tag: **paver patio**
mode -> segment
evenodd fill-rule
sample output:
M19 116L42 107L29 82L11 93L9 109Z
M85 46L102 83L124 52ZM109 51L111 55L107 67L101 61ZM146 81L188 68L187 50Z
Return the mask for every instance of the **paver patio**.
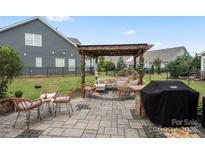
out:
M156 126L147 119L140 119L138 115L133 115L133 111L135 107L134 99L123 100L123 101L112 99L107 99L86 98L84 99L80 98L76 98L71 101L75 111L71 113L70 119L66 110L63 106L61 112L57 113L57 117L50 116L48 111L44 108L41 112L42 117L43 117L42 121L39 121L35 111L32 112L30 130L37 130L41 131L40 138L55 137L71 137L94 138L127 138L164 137L159 135L154 135L151 133L157 133L147 131L147 128ZM16 128L13 128L12 126L17 115L17 113L13 113L0 117L0 137L16 137L22 133L26 128L25 115L21 115L17 123Z

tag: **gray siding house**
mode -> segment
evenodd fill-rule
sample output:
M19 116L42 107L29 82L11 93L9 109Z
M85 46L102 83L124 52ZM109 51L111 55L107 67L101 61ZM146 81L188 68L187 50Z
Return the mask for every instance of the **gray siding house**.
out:
M23 21L6 27L0 29L0 45L5 44L10 46L16 50L19 54L23 61L25 67L37 68L42 71L43 68L64 68L64 71L76 71L75 68L80 68L80 56L76 48L80 43L78 39L66 37L55 28L51 26L46 22L42 19L38 17L34 17ZM87 67L91 67L93 65L93 61L87 57L86 63Z

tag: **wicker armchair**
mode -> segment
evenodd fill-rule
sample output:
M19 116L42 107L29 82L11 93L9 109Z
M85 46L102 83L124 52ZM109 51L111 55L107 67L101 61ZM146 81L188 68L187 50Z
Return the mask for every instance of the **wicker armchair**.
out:
M67 92L62 93L58 92L57 93L53 101L53 102L55 105L55 118L56 116L57 110L59 107L59 111L60 113L60 108L62 104L66 105L66 107L70 118L70 108L73 113L73 109L71 103L70 104L71 99L73 96L76 90L77 89L72 89L74 90L71 90Z
M16 110L17 108L18 114L16 118L15 122L13 126L15 128L18 118L21 112L25 112L26 114L27 125L27 129L29 129L30 122L30 118L31 112L32 110L37 108L38 117L41 121L40 108L41 104L42 106L42 101L41 99L31 100L30 100L26 98L12 98L12 100L14 103Z
M40 98L44 99L45 97L46 99L46 95L50 94L57 93L58 89L59 89L58 86L54 85L48 85L47 87L43 89L40 93Z

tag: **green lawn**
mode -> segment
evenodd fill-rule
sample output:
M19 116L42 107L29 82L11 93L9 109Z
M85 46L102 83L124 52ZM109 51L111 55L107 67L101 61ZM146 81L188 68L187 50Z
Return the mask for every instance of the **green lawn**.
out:
M65 77L67 76L63 77L53 77L45 78L23 78L15 79L13 83L9 86L8 94L9 96L13 96L15 92L15 91L19 90L23 91L23 96L27 98L34 99L38 97L41 90L48 85L58 85L60 91L64 91L68 90L72 88L80 87L81 79L81 77L80 76L74 77L76 76L71 76ZM189 86L196 90L200 92L199 107L201 110L201 106L202 96L205 96L205 82L203 81L190 81ZM151 80L166 80L166 74L162 74L160 75L154 74L156 75L151 75ZM86 76L86 82L92 84L94 83L95 77L93 76ZM149 83L150 79L149 75L145 75L144 79L145 83L145 84ZM42 84L42 88L38 89L35 89L34 87L35 83L39 83ZM105 77L104 75L100 75L99 79L100 78L104 78ZM187 80L182 81L187 84L188 84Z
M59 91L66 91L73 88L80 87L81 79L81 77L79 76L69 76L67 77L61 77L37 78L21 78L15 79L13 83L9 86L8 93L9 96L14 96L15 92L15 91L20 90L23 92L23 97L29 98L30 99L34 99L38 97L41 90L47 86L48 85L58 85L59 89ZM86 82L92 84L94 83L95 76L87 76L86 78ZM42 86L42 88L36 89L34 87L35 83L41 84Z

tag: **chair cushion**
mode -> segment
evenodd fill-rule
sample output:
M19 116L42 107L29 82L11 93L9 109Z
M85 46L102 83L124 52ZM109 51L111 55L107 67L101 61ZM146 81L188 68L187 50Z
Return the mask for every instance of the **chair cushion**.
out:
M17 105L23 110L29 110L39 106L42 104L40 100L36 100L38 101L35 101L31 103L32 102L23 101Z
M55 92L53 93L47 93L46 96L47 99L51 99L55 97L56 93Z
M117 78L117 81L124 81L128 82L130 80L128 78L124 77L119 77L121 78Z
M117 81L116 84L118 86L120 86L127 85L127 81Z
M111 83L115 83L116 81L116 79L114 78L110 78L109 81Z
M40 99L45 99L46 98L46 94L44 93L40 95Z
M60 96L56 98L54 102L57 103L67 103L69 99L69 96Z

